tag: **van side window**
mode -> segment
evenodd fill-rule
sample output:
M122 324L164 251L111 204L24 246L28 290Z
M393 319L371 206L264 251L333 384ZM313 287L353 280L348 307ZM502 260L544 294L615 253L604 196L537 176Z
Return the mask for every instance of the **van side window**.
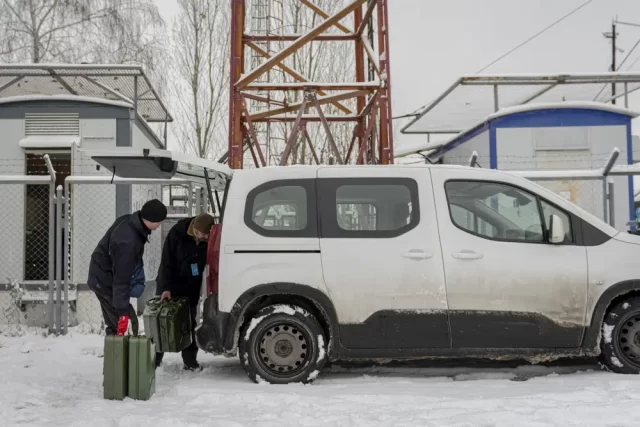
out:
M417 183L413 180L401 178L324 178L319 180L322 226L322 237L345 238L383 238L399 236L414 228L419 223L419 217Z
M337 221L340 228L344 230L366 230L371 231L376 230L377 225L376 216L376 205L369 203L337 203Z
M251 191L248 196L245 212L245 222L248 226L259 234L271 237L317 237L317 229L315 209L315 187L312 180L291 180L289 181L277 181L264 184Z
M550 204L544 200L541 200L541 203L544 220L545 228L548 233L550 226L550 219L551 215L556 215L561 218L564 224L565 233L565 237L564 244L569 244L574 243L571 220L569 215L563 211L556 207Z
M470 181L450 181L444 184L453 223L463 230L482 237L494 240L539 243L544 242L543 222L540 213L537 197L515 187L501 183ZM460 208L465 210L469 213L464 217L459 214Z
M476 234L493 238L497 236L497 231L495 227L472 212L461 206L453 204L450 205L451 214L456 224L463 228Z

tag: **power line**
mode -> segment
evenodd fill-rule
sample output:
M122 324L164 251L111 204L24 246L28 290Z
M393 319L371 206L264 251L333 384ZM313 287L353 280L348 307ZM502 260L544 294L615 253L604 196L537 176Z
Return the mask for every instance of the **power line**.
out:
M578 7L562 17L557 20L534 35L517 46L513 48L475 73L477 74L485 70L506 57L528 43L541 35L547 31L563 21L583 8L592 2L594 0L588 0Z
M629 59L631 55L634 51L640 44L640 38L634 45L628 53L623 60L616 68L614 72L621 70L622 66ZM595 97L594 100L596 102L602 93L606 88L608 84L605 84L600 90ZM630 67L627 68L627 71L631 69L640 59L640 57L633 62ZM612 89L612 96L616 96ZM623 23L621 24L632 25L627 23ZM619 21L615 21L615 23L620 23ZM611 86L614 87L615 83ZM614 36L612 32L612 38Z
M640 44L640 39L639 39L632 48L620 64L618 65L617 70L620 70L622 66L628 60L630 56L633 52Z
M631 70L639 61L640 63L640 57L638 57L627 69L627 71Z
M513 48L507 52L475 73L477 74L485 70L506 57L528 43L563 21L583 8L595 0L588 0L575 9L560 18L534 35L517 46ZM411 117L415 117L419 115L418 111L422 110L432 103L431 102L422 106L410 113L400 116L393 117L393 119L398 119Z

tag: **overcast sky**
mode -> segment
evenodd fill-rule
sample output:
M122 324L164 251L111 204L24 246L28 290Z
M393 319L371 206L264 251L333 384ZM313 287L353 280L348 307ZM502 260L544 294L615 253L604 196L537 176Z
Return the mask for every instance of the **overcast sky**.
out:
M586 1L581 0L449 0L387 0L389 4L393 112L396 116L411 112L428 102L442 92L462 74L472 74L512 48ZM543 73L548 72L607 72L611 59L611 43L601 33L611 31L611 20L617 15L620 21L640 23L640 0L593 0L590 4L538 38L485 71L485 74L512 72ZM619 47L626 51L618 54L621 60L640 38L640 27L619 26ZM166 21L172 20L176 10L175 0L157 0ZM412 137L397 135L396 146L417 141ZM623 71L640 57L640 46L623 67ZM631 97L631 108L640 108L640 97ZM630 71L640 72L640 60ZM634 134L640 134L639 124L636 120ZM396 133L402 123L395 120Z

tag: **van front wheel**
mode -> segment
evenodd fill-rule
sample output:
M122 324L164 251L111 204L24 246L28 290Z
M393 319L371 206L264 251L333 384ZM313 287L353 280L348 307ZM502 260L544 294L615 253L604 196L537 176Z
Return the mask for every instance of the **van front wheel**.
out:
M617 303L606 315L602 328L601 351L600 359L607 369L614 372L626 374L638 374L640 371L640 298L634 297Z
M239 354L242 365L250 379L257 383L266 382L273 384L304 383L310 383L317 377L326 360L326 341L323 330L318 321L312 314L297 306L282 304L263 308L253 317L249 323L241 332L239 347Z

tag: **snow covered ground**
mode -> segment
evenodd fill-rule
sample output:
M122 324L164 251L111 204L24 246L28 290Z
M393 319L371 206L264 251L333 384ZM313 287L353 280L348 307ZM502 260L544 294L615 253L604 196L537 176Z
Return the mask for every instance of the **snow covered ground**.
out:
M209 426L237 427L242 426L278 427L287 426L549 426L637 426L640 418L640 377L617 375L599 371L597 365L529 366L483 365L479 367L331 368L321 374L312 386L274 386L253 384L246 377L237 360L200 355L205 371L196 374L182 371L179 354L168 354L162 367L157 371L157 392L148 403L128 399L122 402L102 400L102 337L74 332L65 337L47 337L32 331L21 337L0 336L0 426L154 427Z

